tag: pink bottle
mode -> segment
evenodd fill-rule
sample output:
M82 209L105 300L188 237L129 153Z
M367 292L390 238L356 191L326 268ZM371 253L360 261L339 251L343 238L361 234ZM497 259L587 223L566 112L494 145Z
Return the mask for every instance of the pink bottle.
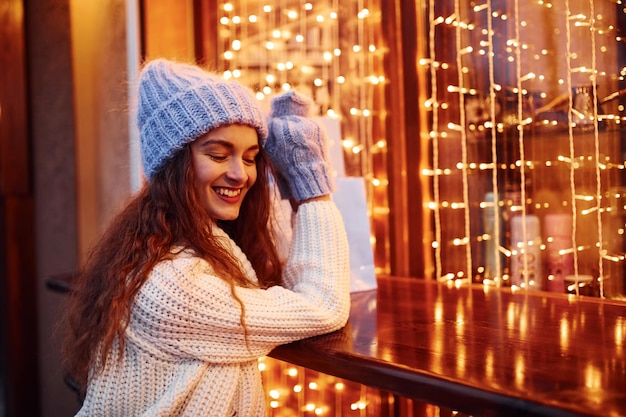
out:
M547 214L544 218L543 230L545 239L545 248L544 257L546 284L545 289L548 291L565 293L565 285L564 281L566 276L574 274L573 242L572 239L572 216L569 214Z

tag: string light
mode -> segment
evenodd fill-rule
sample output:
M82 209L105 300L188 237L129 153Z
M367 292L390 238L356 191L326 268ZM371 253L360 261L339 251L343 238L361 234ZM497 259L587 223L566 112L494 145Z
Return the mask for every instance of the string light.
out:
M572 12L567 1L564 20L553 29L554 36L560 36L567 42L566 55L572 64L563 75L552 71L551 61L561 53L554 46L542 47L541 37L527 31L528 21L522 14L537 15L539 8L552 9L553 2L541 1L534 6L526 2L521 12L519 0L509 3L506 10L491 10L491 1L474 4L470 12L456 6L452 13L437 15L438 3L433 0L429 3L429 56L418 57L418 65L430 67L431 97L424 101L423 109L431 114L431 127L428 135L431 140L432 169L422 169L422 175L432 177L434 201L425 204L433 213L435 238L433 242L436 276L446 276L445 265L457 265L440 242L459 243L452 238L444 237L481 220L474 215L459 221L459 217L439 209L457 211L460 206L440 197L439 178L445 176L461 178L459 185L466 187L474 177L483 178L481 171L491 172L493 193L502 199L504 195L503 185L518 185L525 204L502 204L486 206L479 202L481 212L493 209L495 228L494 235L498 235L507 224L499 225L501 207L524 216L560 211L560 207L571 209L574 224L579 214L586 235L596 235L597 241L591 247L598 249L597 260L599 295L604 297L605 283L603 259L619 263L624 257L622 253L606 255L605 244L616 246L620 229L607 240L603 235L607 215L622 216L625 208L606 207L608 199L601 196L615 186L612 171L623 171L626 162L612 160L603 152L613 152L603 144L611 135L606 126L619 126L624 120L624 106L618 104L616 113L608 114L600 108L597 88L616 86L610 59L603 56L613 50L609 42L623 42L623 38L615 39L613 22L624 17L616 15L625 12L601 7L590 0L583 13ZM491 136L492 150L491 163L465 161L462 156L456 165L440 152L442 138L452 139L463 151L465 133ZM537 119L527 105L527 99L547 100L560 86L565 86L566 95L564 105L570 100L569 123L556 116ZM570 154L554 156L533 152L531 158L524 158L528 147L540 143L534 132L538 129L557 131L570 142ZM488 99L481 119L458 123L458 115L469 116L467 104L472 96L482 97L483 88L473 88L482 68L478 62L485 62L489 73ZM563 169L570 172L570 198L567 191L543 201L544 195L537 196L537 188L527 190L525 176L530 175L536 188L544 182L540 176L562 176ZM446 36L456 41L456 70L460 81L449 83L455 76L442 76L439 69L452 67L436 55L436 40ZM520 146L516 153L522 157L504 164L496 160L502 156L503 137L517 137ZM573 87L587 82L591 90L591 110L574 106ZM517 115L509 121L498 119L506 109L500 99L502 93L517 96L512 113ZM470 27L460 23L472 21L484 38L468 37L464 31ZM502 237L479 233L474 241L502 241ZM503 46L493 45L494 34L510 33ZM592 148L583 148L578 136L585 132L591 137ZM486 269L479 259L471 258L466 263L477 263L472 269L482 275ZM509 81L495 59L511 63ZM496 266L497 275L506 276L508 266ZM464 65L460 59L471 55L475 66ZM620 279L626 266L622 264L612 272ZM581 260L588 264L591 258L586 255L575 263L577 269ZM459 97L459 106L451 107L449 103ZM575 228L572 234L574 241L579 233ZM440 226L444 222L447 226L445 234ZM441 80L449 81L441 90ZM619 75L622 80L626 72L624 68ZM492 249L501 253L500 244ZM535 109L541 105L528 101ZM472 136L470 140L483 140L478 136ZM514 182L510 180L512 175L518 176ZM454 109L455 118L447 109ZM443 162L451 168L438 166ZM614 94L603 100L616 98ZM573 248L588 246L575 244ZM595 214L596 220L588 221ZM589 234L589 227L596 230Z

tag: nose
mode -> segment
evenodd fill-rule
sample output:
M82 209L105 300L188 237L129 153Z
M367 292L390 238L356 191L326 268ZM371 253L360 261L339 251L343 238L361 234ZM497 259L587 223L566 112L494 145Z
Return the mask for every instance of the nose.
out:
M246 171L244 161L240 158L232 158L228 167L228 170L226 174L227 178L231 180L233 183L240 184L244 183L248 180L248 175Z

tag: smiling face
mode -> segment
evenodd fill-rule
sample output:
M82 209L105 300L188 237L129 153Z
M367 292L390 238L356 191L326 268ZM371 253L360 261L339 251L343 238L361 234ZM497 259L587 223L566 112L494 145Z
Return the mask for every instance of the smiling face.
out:
M217 220L233 220L238 217L242 203L247 193L257 180L256 158L260 150L257 133L254 128L243 125L227 125L212 130L191 143L192 161L196 182L196 186L205 209L209 216Z

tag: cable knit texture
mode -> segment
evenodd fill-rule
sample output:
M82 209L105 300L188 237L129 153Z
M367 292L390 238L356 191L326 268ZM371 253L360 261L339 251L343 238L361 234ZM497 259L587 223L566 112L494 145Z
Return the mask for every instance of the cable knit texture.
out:
M284 269L285 287L276 286L268 289L237 288L237 294L245 305L249 347L244 340L244 331L240 322L241 307L233 298L228 284L215 274L209 264L186 251L157 265L138 294L132 310L123 357L118 361L117 346L113 346L105 370L91 381L84 404L77 416L166 416L257 417L265 415L265 399L257 360L278 345L340 329L346 324L350 309L348 244L341 215L332 201L317 201L301 205L297 211L290 254ZM215 234L226 242L241 261L249 278L256 282L256 275L245 255L223 231L215 227Z
M229 81L215 74L205 71L197 66L169 61L164 59L157 59L147 63L143 68L139 77L138 106L137 118L139 127L143 168L148 180L180 148L214 128L232 124L243 124L256 129L262 142L267 138L266 118L251 91L237 82Z
M315 121L305 117L311 101L292 90L273 99L271 104L272 110L268 123L269 135L264 148L280 172L277 178L279 189L283 198L294 198L299 201L331 193L333 189L329 166L327 161L328 153L325 133Z

